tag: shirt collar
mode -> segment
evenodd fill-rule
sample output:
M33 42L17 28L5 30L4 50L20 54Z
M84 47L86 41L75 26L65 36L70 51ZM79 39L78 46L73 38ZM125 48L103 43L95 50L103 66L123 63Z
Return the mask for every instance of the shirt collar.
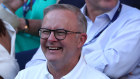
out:
M115 13L119 7L120 1L118 1L117 5L110 11L104 14L107 14L111 21L113 18Z
M115 13L119 7L120 1L118 1L117 5L110 11L105 13L98 16L96 17L105 16L109 16L107 17L111 20L113 17ZM86 15L86 11L87 7L86 9L86 4L81 8L81 12L86 16L87 19L89 17Z
M11 52L10 54L13 58L15 55L15 43L16 33L15 29L8 23L9 22L3 21L5 25L6 29L9 34L11 38L11 42L12 40L11 45Z
M15 32L15 29L8 23L9 22L3 21L5 25L6 29L11 30L9 31Z
M46 75L48 77L52 76L49 72L47 66L47 61L45 65L43 66L45 66L44 69L45 67L44 71L44 75Z
M68 74L62 77L62 79L72 79L72 78L74 76L75 78L78 78L79 75L80 75L80 71L85 67L86 63L84 59L84 56L81 54L81 56L79 61L76 66ZM77 72L77 74L75 74ZM79 75L78 75L79 74Z
M82 69L79 69L79 67L82 68L86 65L86 62L83 55L81 54L80 60L79 61L76 66L71 70L73 71L71 71L66 75L61 78L62 79L71 79L73 76L76 77L75 73L80 71ZM53 77L49 72L47 67L44 68L46 68L45 71L45 75L50 78L50 77L53 78ZM77 74L77 76L78 76L78 75Z
M1 6L8 12L13 15L15 14L9 9L2 3L1 2Z

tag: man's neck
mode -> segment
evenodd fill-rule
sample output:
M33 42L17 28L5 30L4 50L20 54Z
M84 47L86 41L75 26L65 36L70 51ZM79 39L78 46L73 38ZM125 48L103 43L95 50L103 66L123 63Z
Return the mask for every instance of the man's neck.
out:
M90 6L86 6L86 14L92 21L93 22L94 22L96 17L101 14L105 13L105 12L101 10L97 10L89 7Z
M89 3L87 1L86 4L86 15L94 22L96 17L104 13L111 11L117 4L117 3L116 1L116 5L111 7L108 9L100 9L96 7L95 7Z
M71 63L70 64L58 63L53 64L48 62L47 61L48 65L48 71L53 75L54 79L59 79L67 74L75 67L79 60L78 58L77 60L71 61Z

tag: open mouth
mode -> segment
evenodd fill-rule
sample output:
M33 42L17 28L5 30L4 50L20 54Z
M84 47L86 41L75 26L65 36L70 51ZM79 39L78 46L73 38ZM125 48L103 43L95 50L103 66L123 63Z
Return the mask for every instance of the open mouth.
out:
M50 50L58 50L62 49L62 47L46 47Z

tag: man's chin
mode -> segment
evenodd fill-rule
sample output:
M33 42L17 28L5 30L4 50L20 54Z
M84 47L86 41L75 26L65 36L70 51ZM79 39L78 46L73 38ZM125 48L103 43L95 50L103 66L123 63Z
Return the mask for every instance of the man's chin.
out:
M47 61L50 62L56 62L60 59L57 57L47 57Z

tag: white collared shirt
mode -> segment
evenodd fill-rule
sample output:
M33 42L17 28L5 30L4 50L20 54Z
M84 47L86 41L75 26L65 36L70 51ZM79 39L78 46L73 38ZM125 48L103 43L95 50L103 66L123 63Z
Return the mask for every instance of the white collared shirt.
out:
M82 55L79 61L76 66L71 70L73 71L71 71L67 74L61 78L59 79L109 79L106 75L95 69L90 67L87 65L83 56ZM54 79L53 77L48 71L46 63L45 63L38 65L27 68L19 72L19 73L15 79Z
M15 42L16 32L12 26L6 22L4 22L6 29L8 32L11 38L11 50L10 55L7 49L1 44L0 45L0 76L1 76L5 79L13 79L17 74L19 70L19 67L15 58Z

